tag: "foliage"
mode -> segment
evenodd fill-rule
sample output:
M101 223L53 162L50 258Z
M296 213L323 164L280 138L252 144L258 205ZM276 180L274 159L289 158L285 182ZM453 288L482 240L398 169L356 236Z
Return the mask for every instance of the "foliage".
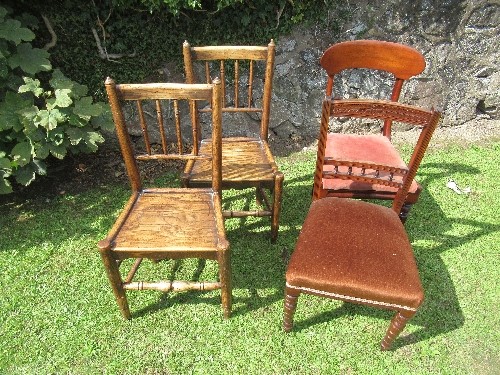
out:
M0 194L12 192L11 182L14 177L18 184L27 185L34 180L37 174L41 175L46 174L46 159L51 155L59 159L64 158L68 152L93 152L104 140L99 130L109 126L107 107L102 103L93 103L93 99L87 95L88 88L69 79L58 69L53 70L49 58L49 54L45 49L34 48L30 42L35 38L35 34L18 20L10 17L6 8L0 6ZM37 76L48 77L48 85L43 83ZM43 75L42 72L50 72L50 75Z
M307 0L298 2L286 0L272 2L265 0L242 1L236 0L198 1L201 7L188 6L196 3L189 0L178 1L179 9L175 15L162 0L122 0L80 1L58 0L44 2L16 1L10 0L17 13L45 14L50 20L57 35L57 44L51 51L51 60L54 65L63 68L66 75L72 79L86 84L95 99L105 100L104 81L109 75L119 82L132 82L182 80L182 43L187 39L192 45L257 44L266 45L272 37L278 43L279 36L289 32L294 25L310 22L329 22L329 27L334 29L347 15L345 2L338 0L313 1ZM103 49L110 54L123 54L121 59L108 59L100 57L92 29L96 31ZM42 24L35 42L42 46L50 37Z

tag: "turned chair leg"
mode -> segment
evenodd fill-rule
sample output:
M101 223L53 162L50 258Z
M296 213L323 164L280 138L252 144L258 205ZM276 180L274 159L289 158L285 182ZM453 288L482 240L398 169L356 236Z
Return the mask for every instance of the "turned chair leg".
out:
M219 276L221 287L221 299L223 311L224 318L229 318L231 314L232 306L232 291L231 270L230 249L219 251L218 256L219 272Z
M286 288L286 292L284 304L284 309L283 328L285 332L290 332L293 327L293 319L297 304L298 299L300 292Z
M271 242L275 243L278 235L279 223L279 218L281 210L281 206L283 185L284 177L283 173L278 172L275 177L273 196L272 218L271 227Z
M112 256L110 250L106 248L100 248L101 255L107 274L109 280L113 291L118 305L121 311L122 315L125 319L131 319L131 315L126 295L122 285L122 281L118 266L116 260Z
M392 320L384 338L381 343L381 350L389 350L393 342L402 331L406 325L409 319L411 319L415 314L415 312L406 312L399 311L395 315Z

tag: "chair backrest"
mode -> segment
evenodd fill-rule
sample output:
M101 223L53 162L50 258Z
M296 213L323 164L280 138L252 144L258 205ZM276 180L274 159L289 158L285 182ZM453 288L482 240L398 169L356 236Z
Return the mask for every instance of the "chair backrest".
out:
M139 84L116 84L111 78L107 78L105 85L121 150L133 191L140 191L143 187L143 182L138 168L137 161L155 160L181 160L189 162L199 159L212 159L212 186L215 191L221 192L222 171L221 126L221 111L222 101L220 80L216 78L212 84L191 84L161 83ZM198 118L195 108L198 101L210 102L212 109L212 155L199 155L199 150L201 139L198 129ZM145 115L152 116L143 108L150 103L156 114L156 122L161 138L161 148L151 144L149 137L148 122ZM144 151L139 151L132 142L127 127L127 122L136 121L140 123L144 142ZM192 147L185 147L181 126L182 118L182 108L189 108L188 121L191 125ZM135 101L137 106L138 118L125 119L125 102ZM170 123L175 140L169 144L167 137L167 129L166 122ZM170 109L171 117L166 119L164 115L166 107Z
M313 200L319 199L322 182L323 178L338 178L394 187L398 189L392 205L393 210L399 215L409 190L411 184L415 176L433 133L439 121L441 114L434 110L425 110L421 108L389 101L353 99L335 100L328 96L323 102L317 161L314 179ZM331 117L366 118L395 121L422 127L421 131L407 168L400 168L370 163L338 160L325 156L326 142L329 124ZM334 165L333 171L324 171L324 165Z
M425 68L426 64L423 55L415 49L408 46L396 43L376 40L356 40L343 42L330 46L324 53L320 60L320 64L327 73L328 77L326 91L326 96L334 96L332 93L334 85L334 76L344 70L351 69L370 69L384 71L393 75L395 80L390 99L392 101L398 101L404 81L421 73ZM391 128L391 121L384 123L383 134L390 138Z
M222 82L223 112L239 113L243 112L261 114L260 138L267 140L268 136L270 110L275 53L275 45L272 39L267 46L210 46L192 47L186 40L183 45L183 56L187 83L212 82L212 77L220 77ZM194 63L198 61L203 63L204 77L201 79L197 79ZM209 107L200 111L211 111ZM263 64L263 69L259 66Z

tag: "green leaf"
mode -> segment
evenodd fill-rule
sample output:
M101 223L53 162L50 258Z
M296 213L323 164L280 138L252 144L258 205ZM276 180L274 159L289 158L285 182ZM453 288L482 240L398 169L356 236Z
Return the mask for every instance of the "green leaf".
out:
M57 109L50 110L40 110L37 115L35 121L43 127L48 130L52 130L56 128L58 124L65 121L65 116Z
M54 156L59 159L63 159L66 155L67 151L66 146L62 144L58 145L51 143L49 145L50 153Z
M8 12L4 7L0 6L0 20L3 20L8 13Z
M5 156L5 153L1 153L4 155L0 155L1 156L0 159L0 170L5 171L11 171L11 163L10 159L2 156Z
M36 35L32 31L27 28L21 26L21 22L13 19L8 19L0 23L0 38L8 40L13 42L17 45L23 41L30 41L34 39Z
M66 133L68 136L72 145L76 145L81 141L84 136L85 132L79 128L71 127L67 129L66 128Z
M36 144L35 145L35 156L39 159L45 159L49 156L50 150L49 146L45 140L44 140Z
M82 98L75 102L75 106L73 110L74 113L83 118L89 120L93 116L99 116L103 112L103 108L97 104L92 104L92 98L88 96Z
M9 71L8 66L6 61L7 60L2 57L0 57L0 78L4 78L8 76Z
M12 192L12 188L10 182L4 177L3 176L0 180L0 194L8 194Z
M32 106L33 102L29 99L23 99L19 94L9 91L6 92L3 102L0 102L0 130L6 130L10 129L21 130L23 126L21 122L20 114L23 110Z
M17 46L17 54L15 54L9 58L9 66L13 69L19 66L23 71L29 74L34 74L43 71L48 71L52 68L49 59L48 61L49 53L42 49L37 48L33 48L30 43L23 43Z
M92 126L96 129L100 129L108 131L113 131L114 127L114 123L112 117L111 111L109 106L107 103L99 102L98 102L94 105L99 105L102 109L102 114L96 117L92 118L91 122Z
M66 89L70 90L69 96L75 99L77 99L83 96L87 95L88 87L85 85L80 84L66 77L59 69L55 69L49 82L51 86L55 89Z
M13 161L17 162L18 165L22 167L26 165L31 161L32 157L33 148L31 144L28 142L22 142L15 145L11 152L12 157Z
M29 185L35 178L35 171L32 165L30 164L23 167L17 169L15 174L15 178L17 182L25 186Z
M98 147L97 143L101 143L104 142L104 139L100 133L94 132L86 132L83 138L88 148L93 152L97 151Z
M40 87L40 82L38 79L34 79L29 77L23 77L23 79L25 83L25 85L21 85L18 90L19 93L30 92L31 92L37 97L38 97L44 92L43 88Z
M56 88L55 93L56 98L54 100L54 98L47 100L47 108L50 110L56 107L65 108L70 106L73 102L69 95L72 91L68 89L57 89Z

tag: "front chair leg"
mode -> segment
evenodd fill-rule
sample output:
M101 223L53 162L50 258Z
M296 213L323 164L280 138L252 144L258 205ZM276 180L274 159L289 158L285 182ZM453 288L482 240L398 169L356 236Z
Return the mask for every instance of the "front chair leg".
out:
M398 311L395 315L392 320L384 338L381 343L381 350L389 350L393 342L407 324L408 320L412 318L415 314L415 312Z
M301 293L287 287L286 290L284 305L284 309L283 328L285 332L290 332L293 327L293 319L297 304L298 298Z
M219 274L219 278L221 286L221 299L223 311L224 318L229 318L231 314L232 306L232 290L231 269L231 265L230 252L229 248L225 249L220 249L218 253Z
M131 315L128 303L125 292L122 285L122 280L117 263L112 255L108 245L106 241L100 241L98 245L100 252L107 274L109 280L116 299L118 305L121 311L122 315L125 319L131 319Z

